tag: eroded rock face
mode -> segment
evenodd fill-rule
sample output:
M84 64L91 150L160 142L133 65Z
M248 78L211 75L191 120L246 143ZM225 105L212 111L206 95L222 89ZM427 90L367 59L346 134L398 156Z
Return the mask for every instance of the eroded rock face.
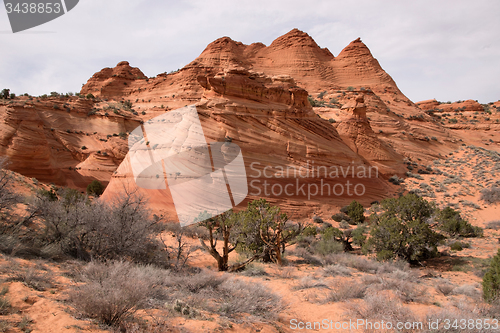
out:
M427 111L453 112L455 111L459 112L464 111L474 111L483 112L484 110L483 106L475 100L468 100L450 103L441 103L434 99L429 100L418 102L417 104L422 110Z
M345 144L335 129L329 122L317 116L307 101L307 92L303 89L295 87L295 82L288 77L271 77L244 70L230 70L211 76L198 78L205 91L201 100L196 105L207 142L223 142L228 140L240 147L243 154L249 188L249 196L240 206L245 208L247 201L265 197L281 206L288 211L295 211L300 217L325 204L338 204L355 199L368 204L392 191L378 168L364 159ZM135 188L128 157L113 176L103 198L111 198L123 190L123 183ZM168 190L163 192L137 189L150 198L153 206L170 216L176 216ZM283 193L286 185L290 195ZM359 173L363 169L372 175ZM355 185L357 193L362 194L358 196L354 191Z
M320 47L307 33L294 29L267 46L261 43L246 45L226 37L220 38L208 45L201 55L182 69L148 78L137 68L125 61L112 68L106 68L93 75L81 91L82 95L93 94L97 100L77 98L19 99L13 104L1 103L0 149L11 158L13 170L47 182L83 188L94 178L106 181L114 174L104 196L110 198L122 191L125 184L132 186L126 135L142 123L176 108L196 104L207 141L231 141L238 144L244 153L248 174L259 174L254 191L248 198L266 197L263 193L256 195L255 191L264 189L264 168L269 165L274 183L284 185L295 181L294 177L275 178L281 167L313 169L312 165L323 167L377 167L378 176L360 180L367 190L361 201L380 200L394 192L383 179L404 172L403 157L420 160L425 163L456 148L458 140L437 121L412 102L403 94L360 39L353 41L335 57L328 49ZM347 195L309 197L300 193L292 198L270 194L268 198L303 213L321 205L344 204L354 198ZM155 208L174 211L167 192L147 191ZM311 108L309 98L336 105ZM327 180L332 183L357 177L350 172L344 178ZM317 184L322 177L306 177L307 184ZM428 136L439 136L439 141L430 143L424 139ZM338 119L336 123L328 122L329 118ZM255 162L257 172L249 166ZM131 108L123 109L126 102Z
M114 98L119 99L130 92L132 88L132 84L137 80L145 80L146 77L141 70L130 66L129 62L123 61L113 68L105 68L94 74L82 88L81 93L85 95L91 94L105 98Z
M393 148L379 139L374 132L367 117L367 107L365 104L364 95L358 95L356 98L346 103L342 107L346 114L345 118L342 121L336 128L344 142L355 152L364 158L372 164L380 168L381 172L388 174L392 173L401 174L406 171L403 164L404 157L396 152Z
M0 155L9 157L9 168L28 177L34 177L43 182L83 189L95 178L106 183L128 152L127 141L119 137L118 133L126 133L140 124L140 119L111 112L106 117L103 110L95 112L96 101L74 97L51 97L39 99L30 99L24 96L11 103L0 104Z

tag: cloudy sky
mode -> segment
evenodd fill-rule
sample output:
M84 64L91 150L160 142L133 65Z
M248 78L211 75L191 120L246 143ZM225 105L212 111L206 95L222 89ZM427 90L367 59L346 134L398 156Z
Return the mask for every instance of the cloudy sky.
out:
M484 103L500 100L500 1L484 0L443 0L437 1L367 0L349 1L243 0L237 1L225 0L80 0L79 4L67 14L44 25L16 34L12 34L5 8L0 7L0 89L9 88L16 94L28 93L38 95L51 92L76 92L97 71L105 67L114 67L119 61L126 60L149 76L179 68L196 58L211 41L223 36L245 43L260 42L268 45L276 38L296 27L310 34L321 47L327 47L335 56L352 40L360 36L382 66L395 80L402 91L413 101L435 98L441 101L471 99Z

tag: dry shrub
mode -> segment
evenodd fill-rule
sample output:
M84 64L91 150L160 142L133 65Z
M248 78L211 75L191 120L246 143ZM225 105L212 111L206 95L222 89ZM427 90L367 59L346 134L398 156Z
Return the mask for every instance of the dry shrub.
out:
M213 272L206 270L202 270L194 274L186 274L172 275L166 283L168 288L174 288L178 290L182 290L191 293L200 293L206 290L210 291L215 290L219 288L221 284L227 280L229 275L225 274L217 274ZM174 297L177 298L183 298L181 297Z
M480 199L486 202L487 203L491 204L495 203L500 202L500 187L494 186L493 187L486 189L481 190L481 195Z
M366 294L367 287L361 283L357 283L356 281L350 281L346 283L339 282L335 283L335 290L328 293L325 302L340 302L345 301L351 299L358 299L363 298Z
M3 332L7 332L11 329L11 325L8 322L1 319L0 320L0 332L5 333Z
M411 323L420 321L411 311L411 310L403 305L399 299L392 298L383 294L367 294L364 298L364 303L356 303L350 302L346 304L347 309L346 314L347 316L374 322L389 321L395 326L397 322L411 322ZM381 332L381 330L364 329L365 332ZM402 330L398 332L411 332L414 330Z
M500 220L493 220L495 221L491 221L487 223L486 228L487 229L499 230L500 228Z
M264 286L251 282L240 280L225 273L216 273L209 271L203 270L193 274L170 274L165 280L164 299L173 306L180 301L194 311L199 309L219 314L224 316L233 317L237 314L247 313L251 315L265 319L275 318L284 307L280 297Z
M307 264L311 265L320 266L323 264L322 258L316 255L311 254L307 249L300 247L295 248L297 249L290 250L287 252L291 255L293 255L302 258L297 261L297 263L302 264Z
M7 286L4 286L0 291L0 315L5 315L9 313L11 308L11 305L9 299L6 297L5 296L7 293L9 289Z
M329 265L324 267L323 270L323 274L326 276L351 276L352 274L351 269L349 269L349 268L339 264L334 264L336 265Z
M285 307L280 298L265 286L231 278L224 282L218 290L222 299L218 313L226 316L233 317L238 314L250 314L250 315L273 320L277 318L278 313L282 311Z
M18 281L23 283L27 286L35 290L40 291L44 291L48 289L53 287L53 274L49 271L42 272L34 267L27 267L16 270L12 273L8 280L11 281Z
M285 279L293 279L296 277L294 273L295 273L295 271L293 267L278 267L276 275L278 278Z
M244 271L243 269L242 275L249 276L266 276L268 275L263 264L257 263L251 263L247 265L246 265Z
M451 333L468 332L472 333L487 332L491 332L493 329L484 329L477 326L466 327L466 329L460 328L461 320L465 320L467 324L470 320L476 323L476 320L480 320L483 325L486 319L490 319L489 322L493 325L492 319L487 317L487 311L483 308L464 299L460 299L454 304L455 306L450 305L442 309L429 311L426 317L426 321L436 322L436 320L439 320L439 324L438 329L429 330L428 328L423 332L436 333L444 333L446 332ZM455 320L457 325L458 326L452 327ZM449 322L449 327L443 326Z
M478 290L476 286L468 284L467 284L460 286L453 289L452 293L455 295L463 295L478 299L480 298L481 294L479 290Z
M84 316L96 319L107 325L116 326L126 320L131 318L136 311L144 306L148 298L152 295L155 284L155 277L149 276L150 271L140 266L135 266L127 262L120 262L104 263L91 262L83 268L81 275L81 279L84 283L78 286L74 287L70 294L70 298L76 310L83 314Z
M328 287L325 283L321 282L320 282L315 278L310 276L306 276L299 280L297 284L292 288L295 290L301 290L315 288L328 288Z
M437 291L438 291L444 295L445 296L446 296L450 295L455 288L455 286L449 283L438 283L435 287Z
M422 298L425 293L426 289L414 282L416 279L414 273L401 271L397 270L389 274L378 274L374 277L364 277L362 280L364 284L369 286L369 292L375 293L382 290L390 290L404 302L415 302L422 301Z
M368 259L362 256L348 253L339 253L337 254L331 254L322 258L323 264L325 265L334 264L338 264L349 267L353 268L361 272L370 273L389 273L393 272L397 270L404 271L409 271L409 265L407 262L400 260L389 262L381 262L374 260Z

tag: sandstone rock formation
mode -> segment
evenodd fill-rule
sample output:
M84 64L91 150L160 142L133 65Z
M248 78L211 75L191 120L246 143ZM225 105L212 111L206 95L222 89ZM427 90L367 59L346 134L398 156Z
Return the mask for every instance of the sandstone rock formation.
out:
M200 56L180 70L148 78L138 69L123 61L113 68L106 68L93 75L80 91L81 97L57 96L42 98L20 97L13 101L0 101L0 152L10 157L12 170L43 181L82 189L94 178L111 182L104 196L111 197L123 190L123 186L133 186L127 154L127 135L143 122L177 108L196 103L207 141L231 140L241 146L247 161L247 173L252 162L260 162L260 169L270 165L276 173L279 167L312 168L308 161L318 166L341 167L355 166L377 167L380 173L377 177L362 181L367 189L363 201L378 200L393 194L397 189L383 180L395 174L403 176L406 170L403 160L410 160L425 165L459 147L466 139L460 131L467 130L466 124L449 124L432 111L436 108L465 108L466 112L479 112L482 106L472 100L450 105L432 101L422 102L416 105L405 96L360 39L354 40L335 57L328 49L320 47L307 33L294 29L266 46L261 43L246 45L226 37L220 38L208 45ZM290 207L328 207L332 204L344 204L353 198L348 196L304 198L301 194L295 198L268 197ZM147 193L157 205L172 211L168 191L153 193ZM491 122L477 130L486 131L498 126ZM284 184L290 181L286 177L276 181ZM485 133L480 140L491 140ZM85 99L90 93L97 99ZM312 184L320 179L307 179Z

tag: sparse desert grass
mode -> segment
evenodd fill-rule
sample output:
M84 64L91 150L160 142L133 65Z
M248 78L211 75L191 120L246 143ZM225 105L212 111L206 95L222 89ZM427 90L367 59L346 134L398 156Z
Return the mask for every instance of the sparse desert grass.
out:
M19 329L26 333L28 333L32 331L30 328L30 326L32 323L33 322L31 318L25 315L22 318L18 325Z
M157 318L153 317L153 320L145 321L131 322L127 322L123 323L120 327L113 330L112 333L120 333L124 332L131 333L160 333L176 331L169 322L168 318Z
M278 267L278 269L276 275L278 278L285 279L293 279L296 277L294 271L295 273L295 269L292 267Z
M11 305L9 299L5 296L7 293L9 289L7 286L3 286L1 290L0 291L0 315L4 315L8 314L11 308Z
M7 297L3 296L1 296L0 299L0 315L5 315L9 313L11 306L10 302Z
M18 281L23 283L27 286L35 290L40 291L44 291L53 287L53 274L49 271L42 271L33 266L21 268L17 270L12 273L8 280L11 281Z

